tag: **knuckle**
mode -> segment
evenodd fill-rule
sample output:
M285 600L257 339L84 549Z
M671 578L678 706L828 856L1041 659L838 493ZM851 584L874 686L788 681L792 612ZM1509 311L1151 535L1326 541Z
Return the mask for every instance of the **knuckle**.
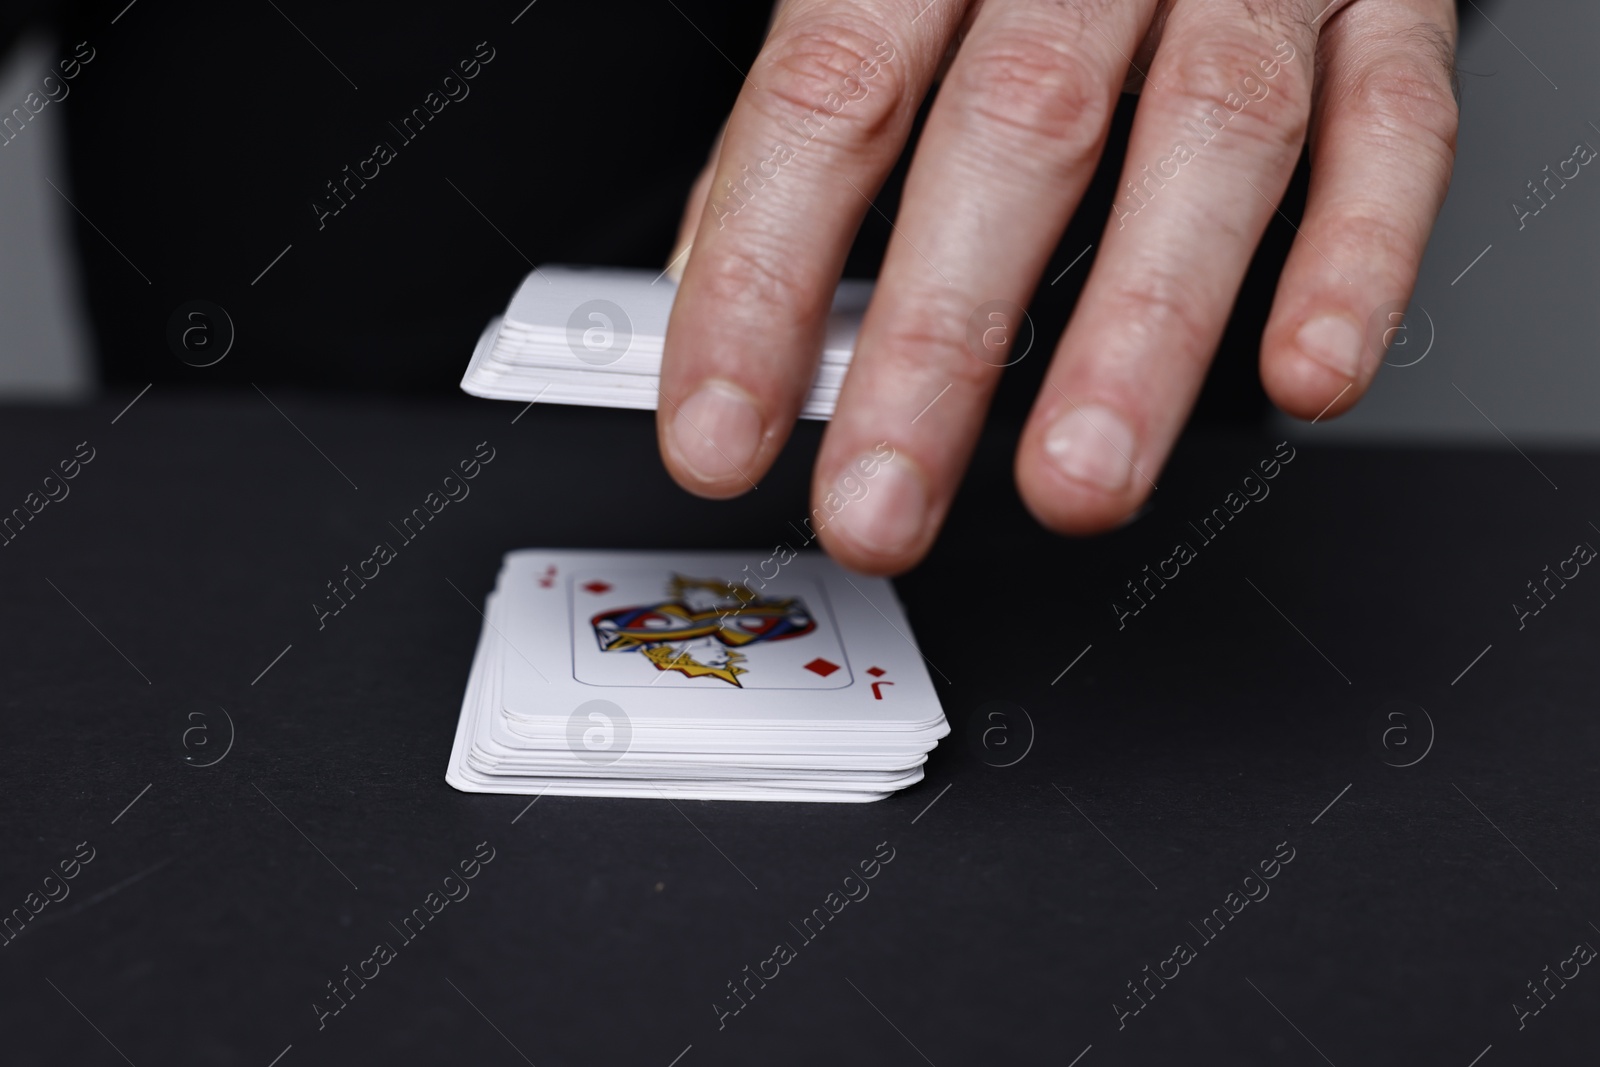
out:
M804 22L783 33L765 52L754 80L760 89L752 98L762 113L808 140L817 139L860 147L885 134L901 115L908 86L897 47L881 30L832 15L828 20Z
M908 322L902 326L892 327L884 333L880 349L886 364L893 368L899 380L909 381L924 378L953 382L958 391L990 388L998 369L982 362L968 348L964 339L965 323L956 322L944 333L929 330L926 326Z
M1198 296L1174 276L1150 273L1139 278L1135 283L1119 286L1107 298L1112 314L1125 325L1124 341L1131 350L1166 351L1174 348L1203 365L1212 354L1202 342L1215 331L1200 321Z
M959 389L987 390L992 387L1003 366L1011 366L1043 347L1025 308L1004 300L1009 312L1000 321L985 313L1003 301L985 300L980 292L932 285L901 293L886 316L881 335L882 343L874 346L874 357L893 367L897 376L907 381L924 380L938 388L951 382ZM997 326L1004 332L1008 346L1002 354L989 347L983 331ZM1020 310L1026 322L1009 314Z
M995 36L957 64L960 75L958 88L972 113L987 127L1016 136L1028 148L1048 146L1052 153L1075 157L1093 150L1107 127L1114 101L1108 79L1096 76L1098 65L1078 58L1046 38L1010 33Z
M1375 64L1354 79L1348 93L1348 104L1362 122L1376 131L1409 141L1420 138L1443 151L1447 158L1453 158L1459 119L1459 109L1446 71L1408 58L1397 58Z
M1384 218L1382 203L1350 205L1338 215L1336 223L1318 243L1336 262L1369 264L1376 268L1375 276L1392 277L1394 284L1404 286L1406 277L1415 276L1422 250L1417 239L1425 239L1425 234L1415 234L1411 228L1396 226L1394 218Z
M729 241L718 244L714 253L705 257L699 265L694 278L698 293L708 306L724 309L738 316L746 308L775 310L799 317L822 311L821 301L806 296L801 280L791 268L785 266L789 258L769 253L760 246L741 241Z
M1272 78L1266 78L1260 65L1273 51L1228 38L1201 42L1173 66L1176 74L1168 91L1180 116L1194 120L1211 136L1236 136L1283 153L1297 153L1304 142L1309 122L1309 72L1297 69L1295 63L1279 63Z

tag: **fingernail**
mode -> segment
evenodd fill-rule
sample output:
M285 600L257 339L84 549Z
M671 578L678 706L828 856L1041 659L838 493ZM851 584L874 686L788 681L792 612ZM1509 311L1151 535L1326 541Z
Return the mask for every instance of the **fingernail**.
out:
M712 380L703 384L697 392L679 406L671 425L672 443L679 459L702 481L712 484L746 476L743 471L753 463L760 444L762 429L760 414L744 392L730 383Z
M1328 314L1315 317L1304 324L1295 336L1295 344L1303 353L1341 376L1354 380L1360 376L1363 358L1363 339L1361 329L1353 322L1344 316Z
M1132 457L1136 444L1133 432L1117 414L1107 408L1093 405L1073 408L1061 415L1047 431L1044 444L1045 450L1062 473L1069 477L1110 492L1118 492L1126 488L1132 475Z
M830 496L839 502L839 511L828 521L837 533L858 546L877 555L890 556L900 554L914 546L924 532L929 504L927 489L920 475L903 459L882 463L880 457L864 453L836 483ZM860 478L854 472L874 468L877 472L870 478Z

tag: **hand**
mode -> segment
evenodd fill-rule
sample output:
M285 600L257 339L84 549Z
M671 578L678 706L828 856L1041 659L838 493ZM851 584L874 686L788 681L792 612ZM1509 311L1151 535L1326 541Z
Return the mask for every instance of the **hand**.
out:
M902 205L843 391L816 462L812 493L823 545L849 568L887 574L913 566L930 548L958 486L1005 358L1004 348L974 353L968 327L983 304L1025 305L1097 165L1124 81L1142 88L1117 200L1075 313L1058 347L1017 449L1015 473L1023 499L1038 520L1058 532L1085 533L1111 528L1143 502L1187 416L1254 250L1307 142L1312 163L1308 203L1261 344L1261 376L1270 396L1302 419L1346 411L1369 385L1383 357L1367 334L1375 308L1408 298L1452 169L1457 118L1453 84L1454 0L986 0L784 0L692 200L679 247L691 245L663 354L658 430L664 461L679 484L703 497L731 497L752 488L785 442L816 368L825 314L855 233L905 142L919 103L948 64L906 180ZM884 441L894 453L863 482L856 466ZM853 499L830 518L824 501L842 484Z

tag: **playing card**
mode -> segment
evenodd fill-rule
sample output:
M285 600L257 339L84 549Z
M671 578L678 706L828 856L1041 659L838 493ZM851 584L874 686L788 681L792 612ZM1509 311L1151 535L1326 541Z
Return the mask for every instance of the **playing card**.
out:
M942 718L930 680L890 586L884 580L850 577L820 553L798 553L770 580L753 573L767 553L614 553L514 553L508 558L500 587L508 593L503 634L512 650L505 663L505 705L508 713L543 717L567 715L576 702L608 695L643 725L682 722L740 724L747 728L833 722L835 729L882 729L884 724L919 725ZM629 609L660 609L655 614L692 613L694 604L669 595L674 584L691 581L734 588L753 601L782 601L780 578L791 592L813 589L813 602L827 613L808 633L744 642L740 631L755 615L703 619L701 629L718 629L705 637L665 630L659 642L635 637L632 648L602 650L598 616ZM604 573L629 583L617 597L609 587ZM827 690L827 698L796 699L798 690ZM632 562L625 577L618 563ZM748 694L765 689L758 700Z
M928 751L949 731L931 681L889 583L848 575L821 554L720 553L528 550L509 554L486 608L484 634L473 663L447 780L466 790L625 796L673 795L725 799L876 800L920 780Z
M461 383L463 391L487 398L654 410L658 403L661 354L677 285L669 279L646 271L550 266L540 267L525 278L503 316L493 319L481 334ZM862 317L872 292L872 283L848 279L839 285L827 322L816 375L800 410L801 418L830 419L850 361Z

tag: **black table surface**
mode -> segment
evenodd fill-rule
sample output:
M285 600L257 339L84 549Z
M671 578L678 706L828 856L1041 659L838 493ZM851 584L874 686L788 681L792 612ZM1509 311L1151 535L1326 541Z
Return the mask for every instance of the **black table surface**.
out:
M1304 443L1211 542L1196 529L1278 445L1268 438L1186 438L1145 515L1109 537L1063 541L1036 528L1019 503L1008 470L1013 428L986 437L946 532L928 562L896 583L953 725L916 788L865 806L469 796L443 779L484 595L506 550L530 546L750 549L753 563L796 534L818 428L804 426L760 491L720 504L681 494L660 470L648 414L500 405L156 391L119 415L131 394L86 407L0 411L0 515L63 486L44 477L77 452L94 456L0 551L4 775L0 1059L9 1064L447 1064L1052 1063L1482 1064L1594 1062L1600 982L1581 962L1600 940L1598 578L1573 560L1575 544L1600 544L1600 470L1589 453L1330 448ZM319 629L312 602L483 441L496 458L347 608ZM1183 541L1195 556L1121 625L1112 603L1171 555ZM877 854L892 856L858 899L838 905L847 875ZM473 855L493 857L469 883L443 880Z

